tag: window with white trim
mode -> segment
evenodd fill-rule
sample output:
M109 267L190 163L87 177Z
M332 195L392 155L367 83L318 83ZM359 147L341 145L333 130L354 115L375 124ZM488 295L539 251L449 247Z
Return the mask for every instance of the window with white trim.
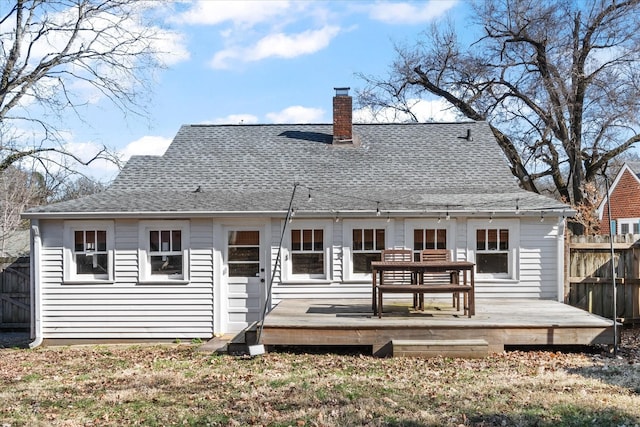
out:
M509 229L485 228L480 228L476 230L476 271L480 274L509 275Z
M469 259L476 264L476 279L506 279L515 280L518 276L518 260L519 220L469 220L468 225Z
M113 263L114 229L113 222L107 221L65 221L64 226L64 282L70 282L113 281Z
M380 261L381 250L393 247L392 239L394 226L394 220L388 221L384 219L358 220L344 219L342 228L343 244L341 256L343 281L354 281L358 282L371 280L371 261Z
M413 228L413 246L414 260L420 261L421 251L427 249L447 249L447 228Z
M321 278L325 277L325 259L324 230L313 228L291 228L291 269L292 275L309 277L310 278Z
M141 223L139 238L141 250L140 257L140 281L157 281L188 280L188 258L189 236L189 221L146 221Z
M627 218L623 219L617 219L618 227L617 226L618 234L640 234L640 218Z
M382 250L385 249L385 236L386 230L383 228L354 228L352 231L352 243L351 247L352 253L352 272L355 274L366 274L371 273L371 262L380 260Z

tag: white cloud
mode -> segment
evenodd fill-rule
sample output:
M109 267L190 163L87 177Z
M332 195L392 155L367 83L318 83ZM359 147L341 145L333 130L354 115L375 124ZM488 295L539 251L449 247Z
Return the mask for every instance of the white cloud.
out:
M286 13L291 6L291 2L287 1L264 1L260 0L252 1L247 0L239 1L235 0L221 1L206 1L202 0L196 2L192 8L178 16L175 20L179 23L209 25L215 25L227 22L231 22L238 26L253 26L259 23L272 20L273 18Z
M117 7L92 15L82 23L80 33L71 44L68 31L54 30L42 34L36 31L27 32L22 47L21 60L28 58L28 63L24 65L24 73L32 72L39 63L51 60L54 55L66 49L72 54L77 52L90 51L92 55L85 55L80 66L78 61L59 65L52 70L53 79L41 78L33 90L42 91L51 91L52 96L61 92L61 84L80 90L71 94L76 104L89 103L96 103L105 98L103 91L91 87L87 82L96 80L93 71L116 81L126 91L136 86L143 73L138 74L135 70L149 65L145 61L151 58L166 66L187 60L190 56L185 44L184 35L157 25L146 25L146 15L166 11L163 4L155 2L134 2L124 7L130 14L119 15ZM45 15L50 27L72 28L76 25L78 13L77 8L71 6L65 9L50 6L45 2L41 7L40 13ZM111 63L102 59L114 56L123 67L113 67ZM4 24L2 31L13 32L15 25ZM4 49L9 48L4 40ZM150 57L144 58L148 52ZM46 98L46 94L40 96Z
M172 139L158 136L144 136L131 142L116 153L122 164L129 160L131 156L138 155L152 155L159 156L164 154ZM114 163L110 161L101 159L92 162L89 166L81 166L73 168L80 172L93 178L105 182L109 182L113 180L119 172L118 166ZM65 149L73 153L82 160L87 161L93 157L103 147L93 142L72 142L65 144Z
M232 114L225 117L217 118L212 121L206 123L219 124L254 124L258 123L258 119L256 116L248 114Z
M163 155L173 139L159 136L143 136L143 137L129 143L121 150L119 152L123 161L128 160L131 156L138 155L152 155L159 156Z
M250 52L250 60L258 60L273 56L288 58L296 57L302 55L313 53L327 47L332 39L337 36L340 31L339 27L331 26L326 26L318 30L311 30L292 35L288 35L280 33L269 35L260 40Z
M165 30L159 30L157 37L151 42L156 53L157 58L163 65L168 66L174 65L186 61L190 59L190 53L187 48L184 34L173 31Z
M325 112L321 109L304 107L302 106L290 106L279 112L273 112L266 115L269 120L273 123L317 123L322 121Z
M413 105L411 110L419 122L454 122L460 120L448 102L442 99L430 100L425 100L415 99L408 102ZM401 113L396 110L389 108L374 112L370 108L366 107L354 111L353 116L354 123L387 123L406 122L413 119L407 114Z
M374 4L370 9L370 18L379 21L389 24L416 24L428 22L442 15L447 11L455 6L459 2L456 0L432 0L427 2L404 2L400 3L394 2L379 2Z
M257 61L271 57L292 58L303 55L312 54L327 47L330 43L340 32L340 28L335 26L326 26L318 30L310 30L295 34L276 33L265 36L252 46L244 48L240 47L231 47L216 53L210 63L213 68L218 69L228 68L230 66L229 62L233 60L248 62Z

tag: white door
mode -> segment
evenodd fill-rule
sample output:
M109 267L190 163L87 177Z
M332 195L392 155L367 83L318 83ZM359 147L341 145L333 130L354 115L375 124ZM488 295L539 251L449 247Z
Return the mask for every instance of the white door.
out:
M265 270L263 256L263 231L259 228L243 228L233 227L226 230L226 273L227 290L226 294L227 304L227 326L229 332L239 332L253 322L260 320L264 305L266 284L265 277Z

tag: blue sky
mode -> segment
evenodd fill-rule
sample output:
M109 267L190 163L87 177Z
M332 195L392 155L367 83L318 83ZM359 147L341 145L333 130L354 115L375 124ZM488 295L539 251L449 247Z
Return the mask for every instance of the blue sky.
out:
M68 121L69 146L80 152L91 152L92 148L104 144L119 151L124 159L135 154L161 154L182 124L209 123L331 123L333 87L349 86L352 94L365 84L354 74L386 75L394 57L394 43L412 43L433 21L449 15L457 20L467 12L464 3L443 0L400 2L342 1L205 1L178 2L162 8L156 15L157 25L166 31L165 49L172 54L163 58L168 68L159 71L149 103L149 118L125 117L104 99L99 99L86 109L86 118L91 125ZM441 105L436 101L425 104L422 119L453 120L451 113L440 113ZM94 165L89 173L104 180L112 179L118 171L107 165Z

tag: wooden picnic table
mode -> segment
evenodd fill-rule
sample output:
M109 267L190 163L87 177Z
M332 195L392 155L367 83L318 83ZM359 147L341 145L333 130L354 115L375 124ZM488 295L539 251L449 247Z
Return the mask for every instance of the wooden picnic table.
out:
M465 297L464 312L470 317L475 314L475 281L474 276L475 264L467 261L373 261L371 265L372 269L372 306L374 314L381 318L382 312L382 294L387 293L410 293L422 295L426 293L463 293ZM411 272L414 278L411 284L393 284L385 285L383 272L392 271ZM462 276L462 282L454 283L430 283L426 275L437 273L446 273L454 272L456 277Z

